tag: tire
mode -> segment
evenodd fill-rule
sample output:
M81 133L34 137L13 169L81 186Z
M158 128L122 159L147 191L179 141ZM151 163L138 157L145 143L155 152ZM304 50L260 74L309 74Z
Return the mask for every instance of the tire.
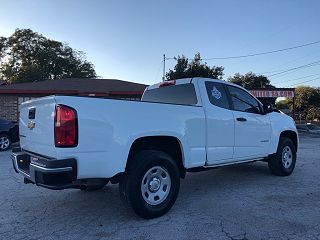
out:
M293 142L290 138L284 137L280 137L278 146L277 151L277 152L270 157L268 161L268 165L270 170L272 174L279 176L286 176L290 175L293 171L295 167L296 159L296 150L295 146Z
M175 202L180 188L180 176L178 167L172 157L165 153L160 151L150 150L146 150L137 153L130 159L129 166L128 165L126 171L119 184L119 188L121 199L133 209L136 214L143 218L148 219L159 217L163 215L169 211Z
M10 137L6 134L0 134L0 151L5 151L9 149L11 145L11 141Z

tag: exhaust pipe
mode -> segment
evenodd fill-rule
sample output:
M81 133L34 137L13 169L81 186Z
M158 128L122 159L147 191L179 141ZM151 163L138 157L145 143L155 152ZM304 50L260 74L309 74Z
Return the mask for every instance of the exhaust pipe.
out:
M32 181L27 178L24 178L24 183L27 184L31 184L29 183L34 184Z

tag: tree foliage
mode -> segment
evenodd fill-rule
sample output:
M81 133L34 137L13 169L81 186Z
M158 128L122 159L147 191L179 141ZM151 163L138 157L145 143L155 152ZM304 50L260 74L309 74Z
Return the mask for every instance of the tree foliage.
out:
M317 119L320 120L320 89L307 86L300 86L295 89L295 99L296 113L300 114L302 119L309 120L313 120ZM293 100L288 98L285 99L280 101L276 103L276 105L278 109L289 109L293 110Z
M295 102L297 111L300 112L302 118L308 120L320 119L320 89L318 88L314 88L306 86L300 86L296 88L295 93Z
M320 120L320 107L316 107L312 106L306 111L303 111L302 114L303 119L305 119L307 121Z
M9 38L0 37L0 79L7 81L8 83L25 82L48 79L55 79L72 77L87 78L92 78L96 77L96 73L94 69L93 64L86 60L84 52L74 50L66 44L61 42L49 39L40 34L29 29L17 29Z
M183 55L176 58L177 62L174 68L174 70L169 70L166 74L166 79L168 80L185 78L198 77L202 77L218 79L222 79L223 73L224 68L220 66L214 66L210 67L207 63L202 61L200 53L197 53L191 61Z
M305 110L312 106L319 107L320 107L320 93L319 89L314 88L307 86L300 86L296 88L295 93L295 100L296 106L298 110Z
M248 72L247 74L241 75L240 73L236 73L233 77L229 77L228 80L229 81L236 84L241 86L247 89L251 89L270 88L275 88L272 84L271 86L270 80L265 76L261 75L257 75L252 72Z
M245 73L247 74L242 75L239 73L237 73L233 76L228 78L228 81L241 86L247 89L257 89L266 88L268 89L272 88L276 88L272 85L271 85L270 81L266 76L260 75L256 75L256 74L252 72ZM270 103L274 105L275 105L276 98L259 98L259 100L263 103Z

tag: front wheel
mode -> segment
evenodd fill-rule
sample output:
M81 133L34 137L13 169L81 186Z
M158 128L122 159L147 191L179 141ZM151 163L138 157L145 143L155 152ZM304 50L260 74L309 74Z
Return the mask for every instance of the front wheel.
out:
M290 175L293 171L295 167L296 159L296 149L294 144L290 138L285 137L281 137L278 146L277 151L274 155L269 158L268 165L270 170L272 174L280 176L286 176Z
M119 189L121 198L132 207L135 212L140 216L147 219L158 217L163 215L171 209L178 195L180 184L180 176L178 167L172 157L165 153L160 151L146 150L135 154L131 160L126 172L119 184Z

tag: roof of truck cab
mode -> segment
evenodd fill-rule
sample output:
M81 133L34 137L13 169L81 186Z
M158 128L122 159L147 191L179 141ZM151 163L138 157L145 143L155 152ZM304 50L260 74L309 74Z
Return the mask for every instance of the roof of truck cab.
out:
M207 79L209 81L220 82L224 84L232 85L234 86L241 87L241 86L231 83L221 79L216 79L200 77L196 77L192 78L187 78L171 80L168 80L151 85L146 88L146 90L148 90L158 88L164 83L169 82L173 83L167 85L176 85L185 84L198 81L200 79Z
M171 85L178 85L190 83L194 83L201 79L202 80L204 80L216 82L235 87L240 88L248 92L249 92L248 89L246 89L243 87L237 84L227 81L223 79L217 79L201 77L196 77L192 78L187 78L172 80L167 80L148 86L145 90L155 89L160 87L163 83L170 82L173 84L168 84L168 86ZM290 88L286 88L286 90L288 89Z
M169 80L165 80L165 81L154 84L147 87L146 90L154 89L158 88L164 83L175 83L171 85L177 85L189 83L191 82L192 78L182 78L184 79Z
M165 86L173 85L177 85L190 83L194 83L201 79L201 80L205 80L215 82L221 83L227 85L236 87L241 89L247 92L251 95L259 102L260 102L257 97L253 96L249 91L241 86L234 83L229 82L222 79L216 79L200 77L196 77L192 78L186 78L173 80L169 80L152 85L148 86L144 91L153 89L160 88L163 83L167 82L171 82L171 85L170 83L167 85Z

